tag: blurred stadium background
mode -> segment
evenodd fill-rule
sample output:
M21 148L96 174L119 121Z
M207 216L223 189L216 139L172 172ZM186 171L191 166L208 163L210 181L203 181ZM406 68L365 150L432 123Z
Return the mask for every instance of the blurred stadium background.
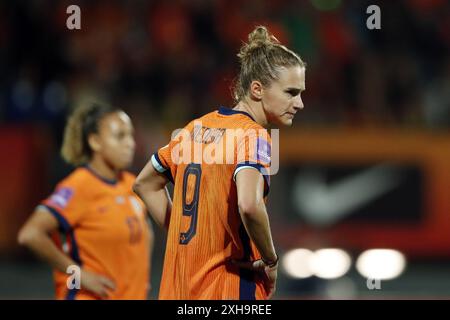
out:
M304 102L306 108L297 115L294 128L280 131L281 170L272 180L269 207L275 241L282 258L277 299L450 298L450 3L445 0L374 1L346 0L259 0L89 1L14 0L0 2L0 271L0 299L50 299L54 296L50 269L16 244L17 231L39 200L48 195L55 183L72 170L60 159L59 150L65 119L72 107L93 100L105 101L122 107L130 114L135 125L138 150L132 171L137 173L153 151L167 141L172 130L180 127L195 117L224 105L232 106L230 86L238 67L236 53L242 41L256 24L265 24L282 41L299 53L308 64ZM152 272L152 299L157 296L164 249L164 234L158 230ZM68 30L66 7L76 3L81 9L81 30ZM368 30L366 7L376 3L381 9L381 30Z

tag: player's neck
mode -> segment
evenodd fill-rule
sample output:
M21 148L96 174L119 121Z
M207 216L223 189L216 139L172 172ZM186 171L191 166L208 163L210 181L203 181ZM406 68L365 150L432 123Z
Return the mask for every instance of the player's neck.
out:
M99 156L94 154L91 160L88 164L89 167L99 176L108 180L117 180L119 177L120 171L107 164L103 158Z
M254 104L250 102L245 102L241 100L241 101L237 102L239 103L232 109L238 111L243 111L251 115L255 121L256 122L264 127L268 124L263 108Z

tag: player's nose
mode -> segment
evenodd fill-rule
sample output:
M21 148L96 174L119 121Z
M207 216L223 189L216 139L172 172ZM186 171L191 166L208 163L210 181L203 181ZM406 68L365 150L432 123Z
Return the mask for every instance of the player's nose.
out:
M134 149L136 144L134 138L132 137L128 137L124 142L124 146L128 149Z
M303 101L302 100L300 96L294 101L293 108L294 108L296 112L300 109L303 109L304 107Z

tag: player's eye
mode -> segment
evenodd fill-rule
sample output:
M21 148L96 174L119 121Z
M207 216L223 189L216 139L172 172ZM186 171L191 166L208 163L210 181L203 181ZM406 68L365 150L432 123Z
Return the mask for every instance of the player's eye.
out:
M128 138L134 138L134 132L121 131L116 134L116 138L119 140L122 140Z
M300 92L300 90L296 89L290 89L285 91L287 92L287 93L293 97L297 96Z

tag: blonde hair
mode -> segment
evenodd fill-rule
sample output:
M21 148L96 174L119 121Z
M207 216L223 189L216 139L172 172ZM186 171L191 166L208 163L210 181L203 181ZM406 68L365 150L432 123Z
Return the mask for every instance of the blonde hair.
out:
M268 31L266 27L262 26L258 26L248 35L248 43L243 44L238 55L240 62L240 71L233 89L234 99L238 102L245 97L250 87L252 81L257 80L261 82L263 86L269 86L271 82L278 79L280 67L290 67L294 66L307 67L304 61L295 53L283 45L272 35Z
M93 133L97 133L100 120L104 118L105 115L121 110L114 107L94 103L89 105L76 108L70 116L65 128L63 142L61 150L61 155L65 161L75 166L86 164L91 158L92 154L92 150L89 145L88 140L89 135Z

